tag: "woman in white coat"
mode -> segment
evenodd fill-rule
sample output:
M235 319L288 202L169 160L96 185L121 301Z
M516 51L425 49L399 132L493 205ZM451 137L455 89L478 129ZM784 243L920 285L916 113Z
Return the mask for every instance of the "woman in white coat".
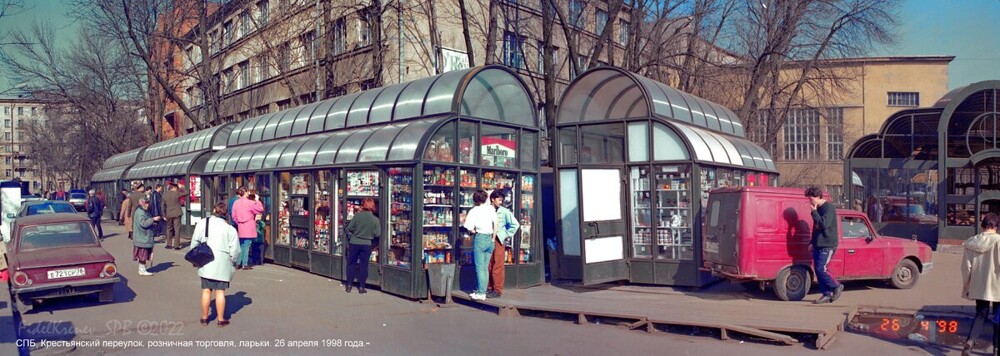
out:
M995 314L1000 303L1000 234L996 233L1000 225L1000 217L994 213L988 213L982 218L981 223L982 232L970 238L963 243L964 249L963 263L961 267L963 286L962 296L967 299L974 300L976 304L976 315L967 340L962 351L963 356L970 354L976 339L978 339L983 326L990 317L991 304ZM994 350L998 346L997 339L1000 335L1000 328L995 325L993 342Z
M225 317L225 291L228 287L235 270L234 265L240 254L240 246L237 230L224 219L228 214L227 203L221 202L213 206L212 217L200 220L196 225L192 235L191 250L202 243L207 243L214 255L214 260L198 269L198 274L201 278L202 291L201 302L201 325L208 325L209 311L213 290L215 294L217 317L217 325L222 328L230 323Z

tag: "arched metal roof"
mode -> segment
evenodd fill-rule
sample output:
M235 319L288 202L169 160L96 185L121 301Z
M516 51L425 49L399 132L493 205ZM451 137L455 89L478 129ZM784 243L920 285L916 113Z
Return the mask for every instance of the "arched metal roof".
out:
M514 73L502 66L484 66L449 72L439 75L408 82L351 94L252 118L236 124L226 141L229 147L364 126L373 124L396 122L447 114L460 115L530 127L538 127L538 121L534 102L522 80Z
M368 162L407 161L419 159L420 147L426 136L434 133L433 127L453 119L448 117L440 117L431 119L413 120L374 127L364 127L327 133L323 133L293 137L256 144L231 147L214 153L200 173L211 174L243 172L267 169L277 169Z
M139 161L146 147L141 147L114 155L104 161L102 168L106 169L118 167L133 164Z
M204 165L210 151L203 150L185 154L168 157L156 160L139 162L130 168L126 173L124 178L127 180L160 177L182 176L192 172L203 170Z
M744 128L736 114L723 106L678 90L667 85L615 67L601 67L587 71L570 84L560 101L556 121L561 124L566 123L595 121L653 116L680 122L739 137L744 137Z
M194 133L155 143L149 146L142 155L142 161L150 161L160 159L166 157L173 156L211 149L220 149L225 148L228 139L233 129L233 124L226 124L202 130Z
M747 140L710 131L698 127L670 121L665 122L686 139L692 159L703 162L747 167L752 169L775 172L776 168L773 161L767 152L755 144ZM660 145L654 141L654 149Z
M110 182L117 181L122 179L124 172L132 165L126 165L117 167L105 169L99 171L92 176L91 182Z

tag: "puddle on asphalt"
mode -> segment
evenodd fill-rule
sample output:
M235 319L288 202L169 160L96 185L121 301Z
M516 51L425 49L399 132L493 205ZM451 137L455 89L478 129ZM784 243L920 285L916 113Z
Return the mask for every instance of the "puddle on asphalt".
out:
M848 324L848 331L855 333L868 335L887 340L906 340L922 344L932 344L961 349L970 330L974 318L968 317L957 317L933 315L859 312ZM976 344L975 351L989 351L993 348L991 343L993 326L991 323L986 323L982 334Z

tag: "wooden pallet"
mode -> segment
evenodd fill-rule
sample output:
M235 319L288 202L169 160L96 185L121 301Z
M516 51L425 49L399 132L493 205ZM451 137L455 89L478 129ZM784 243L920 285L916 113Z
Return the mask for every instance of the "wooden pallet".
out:
M849 315L854 312L851 307L832 305L815 306L807 302L787 302L743 299L717 300L694 293L638 293L625 290L584 288L546 285L527 289L505 291L503 298L473 302L465 292L454 292L454 298L485 306L503 316L538 316L572 321L578 324L610 324L628 330L640 330L652 333L674 326L694 327L717 330L719 337L724 340L730 338L732 333L743 334L787 345L801 344L795 336L810 335L815 337L817 348L826 348L843 328Z

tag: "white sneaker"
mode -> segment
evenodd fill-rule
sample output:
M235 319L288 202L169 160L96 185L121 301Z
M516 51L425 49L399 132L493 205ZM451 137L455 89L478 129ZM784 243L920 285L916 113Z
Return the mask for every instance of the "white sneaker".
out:
M154 275L154 273L148 272L144 266L140 266L139 269L138 274L141 276L150 276Z
M470 294L470 297L471 299L481 301L486 299L485 294L483 293L474 292Z

